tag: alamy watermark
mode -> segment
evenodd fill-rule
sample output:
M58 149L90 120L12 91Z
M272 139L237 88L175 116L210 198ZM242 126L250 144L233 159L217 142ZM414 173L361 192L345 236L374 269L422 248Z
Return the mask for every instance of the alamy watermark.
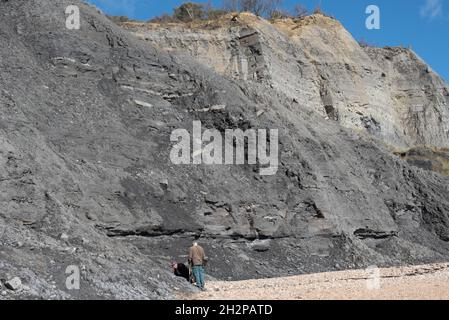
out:
M66 7L65 11L66 17L66 28L70 30L79 30L80 28L80 11L78 6L75 5L71 5Z
M366 275L367 275L366 280L366 286L368 290L377 290L381 288L381 278L380 269L376 266L372 265L365 269Z
M365 23L367 29L370 30L378 30L381 28L380 13L380 9L378 6L374 5L368 5L366 9L365 13L369 15L366 20Z
M192 139L188 130L184 129L177 129L172 132L170 139L171 142L177 142L173 146L170 152L170 159L172 163L177 165L186 164L201 165L199 164L212 165L239 165L247 164L260 166L260 175L275 175L278 169L279 147L278 129L250 129L243 131L240 129L229 129L225 130L224 137L220 131L215 129L208 129L202 132L202 126L201 121L193 121Z
M67 275L65 284L67 289L70 290L79 290L80 288L80 270L78 266L74 265L70 265L65 269L65 274Z

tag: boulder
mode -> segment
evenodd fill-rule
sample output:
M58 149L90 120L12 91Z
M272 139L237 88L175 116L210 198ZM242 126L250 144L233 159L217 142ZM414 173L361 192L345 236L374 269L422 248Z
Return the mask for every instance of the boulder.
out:
M21 289L22 287L22 283L20 278L19 277L15 277L5 282L6 289L7 288L11 290L16 291L17 291Z
M267 239L268 240L256 240L251 243L250 246L251 249L258 252L265 252L271 249L270 248L271 241Z

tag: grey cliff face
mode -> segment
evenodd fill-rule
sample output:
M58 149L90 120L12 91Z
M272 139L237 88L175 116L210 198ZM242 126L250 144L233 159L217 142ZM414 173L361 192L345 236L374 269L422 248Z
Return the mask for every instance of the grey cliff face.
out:
M193 56L203 64L211 66L216 71L240 82L257 82L296 102L302 108L312 108L326 118L338 122L345 127L365 132L395 147L410 147L418 145L427 145L449 147L449 88L446 82L436 74L410 49L361 47L337 20L318 14L295 21L290 19L278 20L272 23L243 12L234 22L229 16L213 24L198 25L170 24L166 25L130 23L123 25L142 39L160 48Z
M338 23L319 17L288 35L284 29L247 16L250 24L212 31L145 31L143 38L117 26L91 6L77 1L12 0L0 3L0 212L0 279L19 278L25 288L5 297L157 299L174 297L177 290L192 291L186 283L173 277L168 264L172 258L185 259L186 249L196 236L210 257L208 274L220 279L243 279L377 265L389 265L444 260L449 256L449 179L414 167L388 152L380 142L353 128L361 128L387 143L402 146L422 143L447 147L448 86L408 49L361 49ZM194 120L201 120L204 128L279 129L279 169L274 176L260 176L256 165L213 166L175 165L170 162L170 133L177 128L191 129ZM66 30L64 8L75 3L81 8L81 30ZM71 264L79 267L81 274L80 290L67 290L65 270ZM344 44L332 51L326 40L335 31ZM206 49L218 51L216 57L199 52ZM189 50L188 54L173 52L175 48ZM213 60L205 66L205 55Z

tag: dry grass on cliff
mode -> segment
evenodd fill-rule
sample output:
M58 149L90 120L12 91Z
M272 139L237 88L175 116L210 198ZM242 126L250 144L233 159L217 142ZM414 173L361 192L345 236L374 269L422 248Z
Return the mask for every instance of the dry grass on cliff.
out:
M339 26L339 22L333 18L319 13L300 18L293 18L289 17L285 18L273 19L268 20L247 12L241 13L229 13L212 20L195 20L186 22L176 21L158 21L144 22L128 21L119 23L119 25L127 29L144 28L152 29L163 28L182 28L196 30L211 30L232 27L230 26L241 25L252 27L256 27L263 22L271 24L281 31L286 34L293 34L297 29L311 25Z

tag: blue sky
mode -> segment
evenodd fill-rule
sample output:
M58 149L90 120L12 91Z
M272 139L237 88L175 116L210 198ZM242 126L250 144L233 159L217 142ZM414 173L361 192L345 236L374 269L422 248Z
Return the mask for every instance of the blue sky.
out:
M449 77L449 0L284 0L284 9L291 9L296 3L300 3L312 11L320 2L323 11L336 17L352 34L358 40L362 39L371 44L382 46L389 45L393 46L398 45L410 46L419 55L438 73L448 81ZM145 20L163 13L171 13L173 8L186 1L176 0L87 0L101 9L107 14L116 15L125 15L135 19ZM365 21L368 16L365 12L366 7L371 4L376 5L380 8L381 30L368 30L365 26ZM212 0L217 6L221 6L221 0ZM206 1L193 1L191 2L206 2Z

